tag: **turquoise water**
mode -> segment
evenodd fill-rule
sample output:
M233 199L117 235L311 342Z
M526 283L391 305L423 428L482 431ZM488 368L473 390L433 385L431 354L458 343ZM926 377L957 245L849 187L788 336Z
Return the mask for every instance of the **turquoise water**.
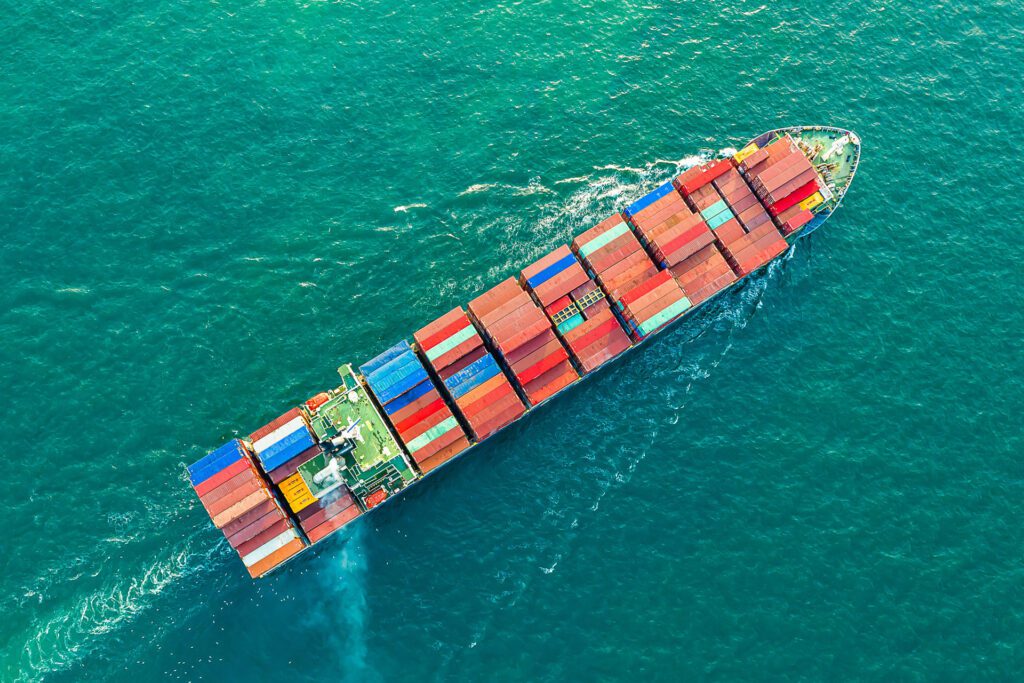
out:
M5 488L0 553L0 680L227 680L1009 680L1024 670L1022 400L1019 142L1024 134L1022 3L760 2L326 3L88 2L6 4L0 28L7 59L0 73L0 326ZM841 210L786 261L550 405L271 579L254 583L195 502L183 465L337 381L336 365L365 360L435 316L510 274L688 164L780 124L824 123L853 128L865 142L859 174Z

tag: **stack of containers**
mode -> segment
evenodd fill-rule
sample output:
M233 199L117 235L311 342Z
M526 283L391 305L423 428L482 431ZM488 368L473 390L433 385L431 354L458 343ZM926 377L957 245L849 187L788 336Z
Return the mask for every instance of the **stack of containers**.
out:
M710 244L688 258L669 268L689 300L695 306L705 301L735 282L736 276L717 244Z
M552 326L551 322L529 294L521 288L514 278L509 278L468 303L470 316L501 354L531 405L536 405L570 384L579 377ZM567 249L560 261L550 263L534 277L546 298L561 287L583 284L589 279ZM557 268L563 269L550 275Z
M293 510L310 542L314 544L341 528L363 513L351 493L346 488L342 487L330 492L320 499L314 499L303 505L297 510Z
M380 403L402 442L421 470L427 472L446 462L469 446L469 442L463 429L444 400L408 342L404 340L360 367L369 387Z
M567 246L561 246L522 271L519 281L543 307L557 332L569 347L579 366L585 372L590 372L630 347L631 342L612 313L602 290L586 274ZM573 262L561 272L574 272L573 278L566 278L557 287L541 276L552 264L565 262L568 257Z
M308 425L305 412L295 407L252 433L249 438L255 452L264 470L274 483L279 483L296 472L298 467L311 458L320 453L320 449Z
M589 275L599 283L608 297L615 301L621 293L629 290L658 272L657 267L639 242L622 214L615 214L578 236L572 241L572 250L584 264Z
M638 340L642 339L674 319L690 308L690 303L669 269L658 272L622 295L617 301L632 336Z
M662 268L671 267L688 258L714 242L714 236L702 217L692 212L671 182L629 206L625 213L639 236L642 243Z
M413 334L420 352L444 383L477 440L482 440L502 427L515 420L525 412L526 408L499 368L494 358L485 348L482 339L461 307L458 307Z
M805 225L813 216L813 209L819 205L821 195L818 174L814 167L787 134L764 148L748 156L741 162L739 167L757 196L768 209L784 235L789 235Z
M201 502L216 526L221 529L230 544L239 554L252 577L259 577L301 551L305 545L286 514L280 507L254 464L242 440L234 439L188 467L190 480Z
M732 159L723 159L712 169L706 169L695 175L688 171L675 180L680 191L691 205L704 216L721 215L728 210L730 218L723 223L718 223L715 229L716 247L720 254L708 251L702 263L692 262L675 269L674 273L688 294L693 294L695 303L705 300L740 277L748 274L776 256L787 248L785 241L765 212L760 202L733 167ZM753 154L744 160L752 159Z

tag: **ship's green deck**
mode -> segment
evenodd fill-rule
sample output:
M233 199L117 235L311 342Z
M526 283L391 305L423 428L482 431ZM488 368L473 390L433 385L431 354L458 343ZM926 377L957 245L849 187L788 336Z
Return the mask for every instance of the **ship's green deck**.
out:
M354 449L342 458L339 467L344 482L362 502L373 492L383 488L389 496L403 488L416 478L406 459L401 448L392 435L382 416L348 364L338 369L344 383L331 393L331 398L316 411L310 422L319 441L326 442L338 436L358 421L355 430ZM316 475L328 467L331 456L322 453L301 466L298 471L317 498L338 485L336 481L315 482Z

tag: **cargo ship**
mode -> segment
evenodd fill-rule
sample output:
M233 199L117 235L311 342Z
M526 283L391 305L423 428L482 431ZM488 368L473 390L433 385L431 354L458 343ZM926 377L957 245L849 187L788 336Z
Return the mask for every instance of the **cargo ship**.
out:
M339 532L343 528L633 349L784 255L796 240L816 230L837 209L852 181L860 159L860 140L853 132L833 127L806 126L777 129L759 135L735 154L696 165L663 184L462 306L457 306L359 366L341 365L341 384L295 406L243 438L235 438L187 467L187 476L201 504L253 578L263 577Z

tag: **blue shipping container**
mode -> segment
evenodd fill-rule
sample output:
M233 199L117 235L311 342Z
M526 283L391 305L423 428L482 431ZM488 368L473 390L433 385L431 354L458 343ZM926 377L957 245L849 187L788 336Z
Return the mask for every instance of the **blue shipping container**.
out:
M283 464L298 454L314 445L313 439L307 428L303 427L283 438L259 454L260 460L266 470L270 471Z
M392 415L434 389L433 383L429 381L424 381L414 387L410 390L384 406L385 411L388 415Z
M529 287L535 287L545 282L569 268L573 263L577 262L575 255L569 254L553 264L541 270L535 275L527 280Z
M404 351L411 350L411 347L407 340L403 340L395 345L359 367L360 372L365 376L376 370L403 353Z
M235 439L222 446L188 467L191 482L194 487L245 456L245 449L240 440Z
M675 189L671 181L669 181L652 192L628 206L625 212L630 216L634 215L668 194L675 191Z

